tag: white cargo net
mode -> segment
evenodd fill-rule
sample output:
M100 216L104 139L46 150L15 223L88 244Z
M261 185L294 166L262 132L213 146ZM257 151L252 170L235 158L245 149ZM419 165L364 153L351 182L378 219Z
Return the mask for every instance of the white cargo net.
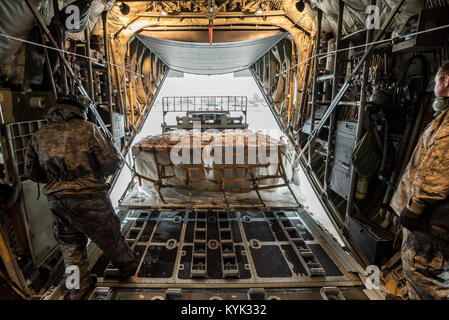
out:
M150 192L155 189L161 201L166 202L161 191L164 188L174 189L184 195L191 195L192 191L221 193L226 201L226 192L239 193L256 192L260 202L264 204L260 191L283 187L287 187L297 203L298 202L290 186L290 181L292 177L292 157L286 145L262 133L248 130L227 130L220 132L202 132L198 130L177 130L163 134L147 137L135 145L132 150L135 161L135 167L133 173L133 179L137 179L140 187L144 192Z

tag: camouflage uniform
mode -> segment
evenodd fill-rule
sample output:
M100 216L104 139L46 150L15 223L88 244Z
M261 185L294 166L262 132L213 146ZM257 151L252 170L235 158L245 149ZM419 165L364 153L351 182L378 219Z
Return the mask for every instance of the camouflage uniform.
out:
M449 249L448 242L437 238L428 233L420 231L415 231L411 232L403 227L403 240L401 254L404 274L407 280L409 298L415 300L449 299Z
M108 195L108 188L105 182L106 177L116 172L119 167L120 159L112 144L104 138L102 134L94 124L86 121L84 111L78 107L66 104L60 104L49 112L47 118L49 122L40 128L31 139L27 149L26 172L31 180L41 183L46 183L44 191L49 201L49 206L55 219L54 234L60 245L66 267L73 265L78 266L80 271L80 289L71 291L72 300L84 295L89 288L88 278L89 274L86 249L87 237L94 241L103 252L121 271L126 272L135 268L136 263L134 254L125 241L120 231L120 222L115 213Z
M410 212L419 216L420 230L409 231L404 228L404 236L402 246L402 258L404 266L404 271L410 290L411 299L449 299L449 267L448 260L449 254L445 248L449 248L449 229L440 227L449 225L448 197L449 193L449 142L449 112L445 111L432 121L421 136L410 161L402 177L397 190L392 199L391 206L399 216L405 207Z

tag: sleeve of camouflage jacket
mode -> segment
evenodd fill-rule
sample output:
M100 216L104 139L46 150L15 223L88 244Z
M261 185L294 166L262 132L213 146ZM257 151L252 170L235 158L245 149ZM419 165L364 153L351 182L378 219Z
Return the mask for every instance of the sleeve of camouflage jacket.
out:
M416 214L421 214L425 208L427 206L431 205L437 201L446 199L449 194L449 151L449 136L446 136L439 139L434 142L420 164L416 172L411 189L410 198L407 207L408 209Z
M35 143L35 139L36 138L32 137L27 147L26 153L25 170L25 174L33 181L40 183L48 183L48 178L47 180L46 172L41 168L37 154L34 147Z
M115 173L119 169L120 165L120 158L115 148L110 141L105 138L99 129L95 126L93 126L93 136L91 140L91 147L103 173L106 177L111 175Z

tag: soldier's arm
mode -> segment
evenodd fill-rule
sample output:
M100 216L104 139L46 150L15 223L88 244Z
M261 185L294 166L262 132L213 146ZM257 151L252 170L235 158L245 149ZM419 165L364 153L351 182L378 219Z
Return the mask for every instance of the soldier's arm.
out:
M115 148L110 141L106 139L99 129L95 126L92 126L93 132L90 143L91 147L101 169L105 177L112 175L119 169L121 160Z
M33 136L27 147L26 153L25 168L25 175L33 181L40 183L47 183L48 179L45 171L41 167L39 161L38 156L34 148L34 144L35 140Z
M435 141L435 143L431 146L429 151L421 163L416 173L412 187L410 199L407 205L407 209L418 215L422 213L425 208L440 200L445 200L449 194L449 154L447 151L449 147L449 136L446 136Z

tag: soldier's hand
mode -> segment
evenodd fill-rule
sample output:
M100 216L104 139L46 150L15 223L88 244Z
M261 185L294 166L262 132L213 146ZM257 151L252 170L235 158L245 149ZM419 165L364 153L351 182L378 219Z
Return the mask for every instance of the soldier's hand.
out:
M421 230L423 226L421 225L422 223L420 216L410 211L406 208L404 208L401 213L400 216L400 222L403 227L406 228L411 231L417 230Z

